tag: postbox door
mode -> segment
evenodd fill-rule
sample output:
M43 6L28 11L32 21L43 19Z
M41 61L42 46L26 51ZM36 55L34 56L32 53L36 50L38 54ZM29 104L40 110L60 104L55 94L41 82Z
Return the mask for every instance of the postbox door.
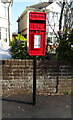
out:
M37 33L32 32L34 31L30 31L30 40L29 44L30 48L30 55L33 55L31 54L36 55L42 55L43 52L44 56L46 51L44 50L46 50L45 46L46 48L46 43L45 39L46 37L45 32Z

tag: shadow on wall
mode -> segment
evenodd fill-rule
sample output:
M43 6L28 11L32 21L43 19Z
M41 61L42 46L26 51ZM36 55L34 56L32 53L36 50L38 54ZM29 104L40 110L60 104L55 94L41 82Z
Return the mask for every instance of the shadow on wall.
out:
M58 61L52 61L47 60L43 61L37 61L37 77L38 85L39 87L41 83L41 86L42 84L44 91L46 87L47 92L51 92L55 93L60 92L64 92L68 91L66 90L71 91L71 81L73 78L73 65L71 65L67 63L68 64Z
M54 93L58 90L56 90L58 86L57 80L59 76L59 68L57 64L57 62L53 61L45 60L47 61L37 61L37 80L40 81L41 85L43 83L42 87L43 85L43 89L44 91L46 87L47 92L52 92ZM41 77L41 81L40 79Z

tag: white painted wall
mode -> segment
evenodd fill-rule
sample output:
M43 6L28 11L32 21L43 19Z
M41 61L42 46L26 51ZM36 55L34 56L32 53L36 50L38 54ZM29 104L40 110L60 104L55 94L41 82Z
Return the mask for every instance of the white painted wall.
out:
M1 32L1 36L0 40L8 39L7 40L8 45L9 43L8 30L8 4L10 3L3 4L5 3L1 3L1 0L0 1L0 26ZM11 5L9 10L10 16L9 14L10 22L10 40L12 37L12 18L11 11L12 13L11 9L12 11L11 7L12 9Z
M48 9L47 18L48 19L47 26L47 37L51 38L52 40L52 45L55 37L56 37L54 33L55 32L57 35L57 33L59 30L59 23L61 11L61 7L59 3L58 4L58 0L46 7L47 11ZM64 18L63 16L62 24L62 28L63 30L64 22ZM54 32L52 31L54 30Z
M46 9L49 9L50 11L59 12L60 14L61 7L58 3L58 1L55 2L46 7Z

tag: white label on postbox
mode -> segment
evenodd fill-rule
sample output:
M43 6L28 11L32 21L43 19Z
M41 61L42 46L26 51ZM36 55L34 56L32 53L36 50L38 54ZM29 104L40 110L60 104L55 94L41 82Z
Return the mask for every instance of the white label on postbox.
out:
M41 35L34 35L34 48L40 48L41 42Z

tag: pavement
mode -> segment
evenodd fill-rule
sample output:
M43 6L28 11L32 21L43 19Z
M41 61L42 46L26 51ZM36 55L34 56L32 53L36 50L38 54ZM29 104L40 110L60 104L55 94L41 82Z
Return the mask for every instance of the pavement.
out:
M32 95L12 95L4 98L3 96L2 105L2 118L72 118L71 111L72 113L71 105L72 107L71 102L71 95L36 95L36 103L34 106L32 103Z

